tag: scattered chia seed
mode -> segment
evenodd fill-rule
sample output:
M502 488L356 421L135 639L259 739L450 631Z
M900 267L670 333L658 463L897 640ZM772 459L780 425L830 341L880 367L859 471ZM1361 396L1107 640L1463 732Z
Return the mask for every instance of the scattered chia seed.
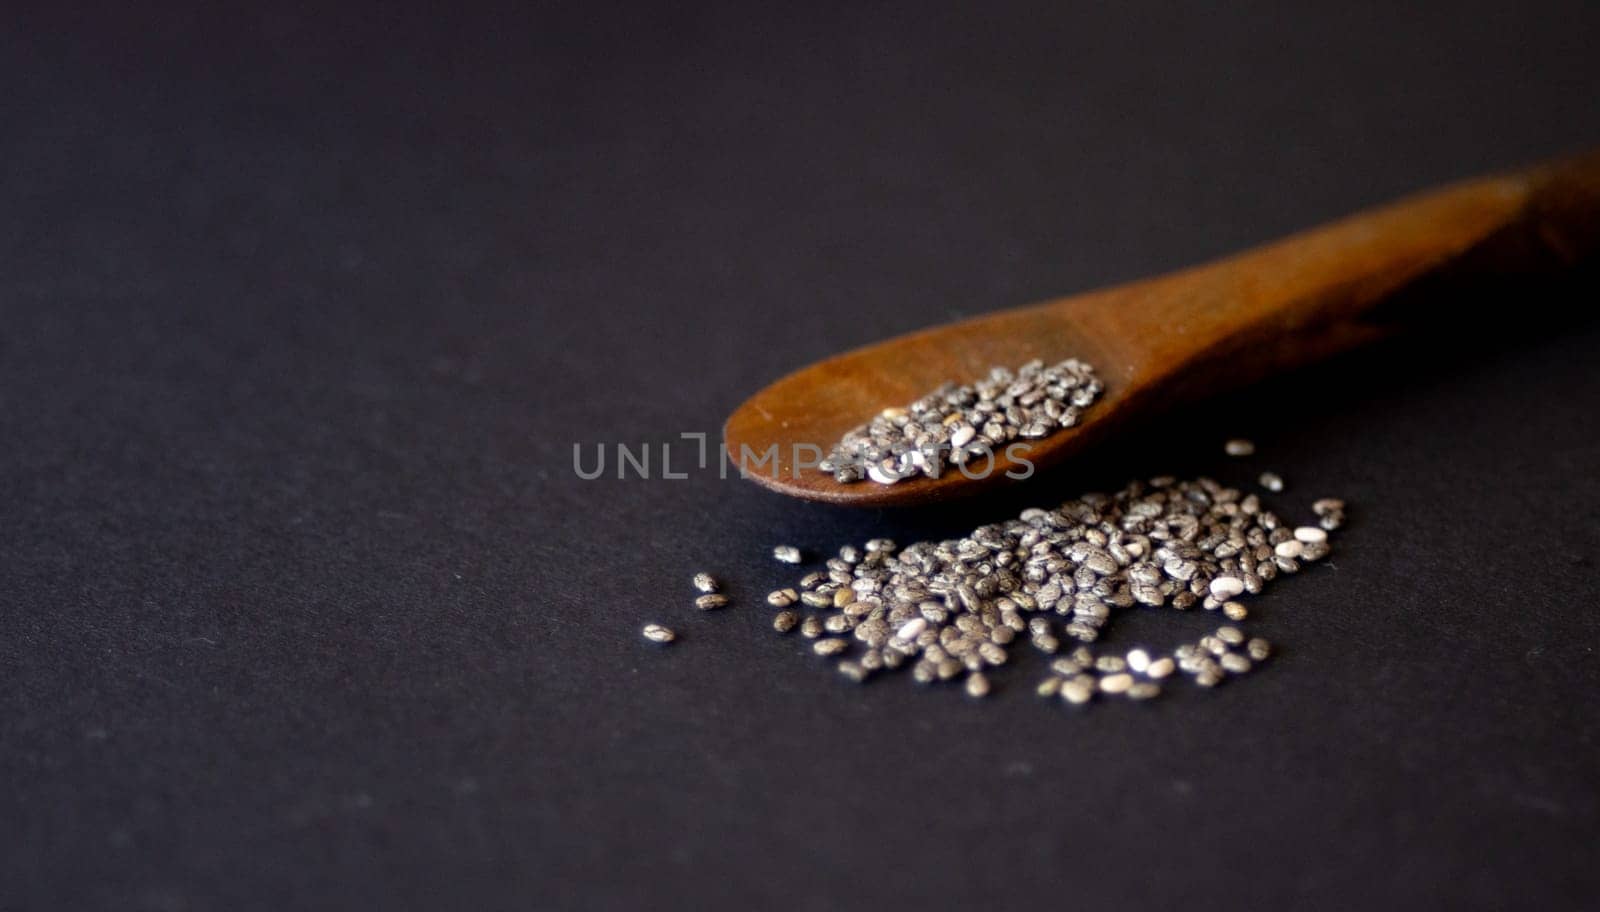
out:
M845 651L849 645L848 641L841 638L828 638L816 640L812 648L817 655L830 656L839 654Z
M1230 651L1220 656L1219 663L1224 670L1232 674L1243 674L1249 672L1253 666L1249 658L1242 654Z
M1295 529L1293 533L1294 538L1307 545L1325 543L1328 537L1327 531L1317 527L1303 526Z
M728 603L728 598L720 594L707 594L698 597L695 601L695 606L702 611L719 609L725 607Z
M1160 685L1150 681L1143 681L1132 684L1126 691L1126 696L1133 700L1147 700L1160 695L1161 689Z
M1345 503L1341 500L1332 498L1324 498L1317 501L1312 504L1313 513L1319 517L1319 525L1326 531L1332 531L1342 527L1344 520Z

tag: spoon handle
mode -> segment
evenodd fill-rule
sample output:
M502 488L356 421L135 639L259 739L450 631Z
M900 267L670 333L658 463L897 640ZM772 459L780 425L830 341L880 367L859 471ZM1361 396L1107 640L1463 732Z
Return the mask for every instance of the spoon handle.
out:
M1166 374L1166 394L1198 395L1252 381L1434 319L1465 314L1466 301L1490 301L1512 315L1531 287L1600 258L1600 150L1520 171L1477 179L1403 199L1217 262L1118 290L1127 295L1124 307L1100 311L1115 324L1100 328L1110 338L1137 325L1145 334L1141 343L1127 350L1129 372Z

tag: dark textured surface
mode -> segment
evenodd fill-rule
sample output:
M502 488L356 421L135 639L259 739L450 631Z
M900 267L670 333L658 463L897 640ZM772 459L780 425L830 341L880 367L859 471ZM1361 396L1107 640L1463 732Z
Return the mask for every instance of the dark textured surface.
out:
M687 481L577 481L572 443L663 441L716 427L742 397L791 367L898 331L1194 263L1413 188L1600 142L1600 12L1593 4L1259 5L1174 14L1130 6L755 10L442 13L16 14L0 30L0 434L0 909L560 908L659 905L741 908L1593 908L1600 883L1600 669L1594 576L1600 549L1600 328L1589 322L1472 348L1413 342L1351 357L1184 414L1016 497L939 513L838 513L697 472ZM1260 675L1210 694L1185 688L1151 706L1106 705L1076 718L1031 698L1032 653L982 706L893 677L854 689L769 628L758 595L785 577L764 554L779 539L822 549L882 533L910 542L1151 470L1245 479L1265 467L1287 476L1286 511L1333 493L1354 504L1334 560L1257 598L1253 626L1284 650ZM1175 642L1205 619L1140 615L1119 626L1116 642ZM741 606L709 617L689 609L689 574L719 571ZM1516 323L1555 302L1538 296L1476 308L1462 322ZM1243 431L1262 445L1251 465L1222 464L1217 441ZM656 619L679 627L681 643L653 650L636 633Z

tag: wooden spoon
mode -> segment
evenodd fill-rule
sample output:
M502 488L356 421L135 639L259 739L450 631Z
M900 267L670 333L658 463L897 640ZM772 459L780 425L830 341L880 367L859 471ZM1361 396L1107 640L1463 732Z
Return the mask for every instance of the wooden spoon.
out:
M968 495L1054 465L1131 421L1181 401L1245 383L1379 338L1429 315L1461 317L1460 299L1486 286L1509 288L1593 261L1600 252L1600 154L1599 150L1575 158L1457 184L1370 210L1247 252L1173 274L934 327L829 358L784 377L750 398L727 419L723 434L730 458L749 477L774 490L807 499L854 506L908 505ZM919 476L889 485L865 481L843 485L811 465L845 433L890 406L907 404L947 381L972 382L996 365L1015 367L1036 357L1051 362L1077 356L1097 368L1105 389L1077 426L1028 443L1031 448L1014 460L999 448L991 471L982 461L968 469L977 479L949 466L937 480Z

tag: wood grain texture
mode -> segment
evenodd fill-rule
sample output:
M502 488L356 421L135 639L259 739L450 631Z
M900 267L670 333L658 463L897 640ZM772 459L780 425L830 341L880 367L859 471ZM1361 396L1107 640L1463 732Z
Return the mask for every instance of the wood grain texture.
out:
M1460 183L1360 213L1246 252L1173 274L930 328L832 357L785 376L747 400L728 419L723 430L729 457L759 484L795 497L853 506L907 505L973 494L1014 480L1024 467L999 452L993 470L974 480L951 468L938 479L917 478L892 485L837 483L827 474L795 464L823 450L886 406L908 403L947 381L970 382L995 365L1016 366L1036 357L1050 362L1076 356L1094 365L1106 388L1078 426L1032 442L1024 458L1042 472L1124 426L1165 407L1239 385L1372 341L1427 319L1453 293L1491 282L1516 284L1592 262L1600 251L1600 150L1534 168ZM750 459L771 452L772 461Z

